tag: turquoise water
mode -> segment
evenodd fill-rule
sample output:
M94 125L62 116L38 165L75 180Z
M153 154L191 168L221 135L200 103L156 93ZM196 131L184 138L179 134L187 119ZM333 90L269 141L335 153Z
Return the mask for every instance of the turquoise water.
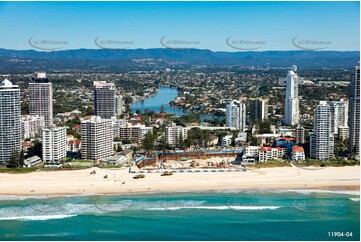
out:
M176 194L123 196L84 196L45 198L0 197L0 240L355 240L359 240L360 214L359 195L352 193L327 193L316 191L280 192L264 191L246 191L239 193ZM344 237L329 237L328 232L344 232Z
M141 110L143 114L146 109L156 112L160 112L160 107L163 105L165 113L166 112L172 114L179 115L183 115L190 114L190 112L175 108L169 106L169 102L173 100L178 96L178 92L176 88L164 87L160 87L158 90L157 94L142 101L136 102L133 104L131 108L132 112L136 112L137 109ZM204 114L200 116L202 120L207 119L212 120L216 118L220 120L221 120L225 117L220 116L208 115L204 115Z

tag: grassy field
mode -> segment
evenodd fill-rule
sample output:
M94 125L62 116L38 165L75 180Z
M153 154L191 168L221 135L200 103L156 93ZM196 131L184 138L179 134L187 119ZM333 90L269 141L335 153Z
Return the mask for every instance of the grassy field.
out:
M318 167L334 167L351 166L360 165L360 161L358 160L334 160L324 161L313 159L308 159L304 161L294 162L292 163L296 166L303 167L311 166ZM259 162L253 165L247 165L248 167L253 168L261 168L282 167L290 167L291 165L292 164L288 161L276 160L269 160L269 161L262 163L264 162Z
M0 173L28 173L33 172L39 169L40 168L32 168L0 168Z
M360 161L358 160L334 160L324 161L313 159L307 159L307 160L300 162L295 162L294 164L297 166L306 166L325 167L334 167L349 166L360 165Z
M257 162L256 164L248 165L247 166L247 167L252 168L264 168L281 167L291 167L291 164L289 162L276 160L269 160L266 162Z
M94 162L90 160L74 160L76 159L72 160L71 162L67 163L68 164L72 167L85 168L94 166Z

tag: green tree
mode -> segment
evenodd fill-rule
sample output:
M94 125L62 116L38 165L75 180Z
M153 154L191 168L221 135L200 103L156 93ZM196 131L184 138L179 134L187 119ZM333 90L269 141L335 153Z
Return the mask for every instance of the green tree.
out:
M264 121L259 122L259 133L262 134L267 133L271 133L271 124L268 120L264 120Z
M208 142L210 138L211 133L210 132L209 130L202 130L201 132L200 141L201 147L208 147Z
M142 145L143 149L147 150L148 156L150 153L150 151L154 149L154 144L156 139L156 135L155 135L151 132L147 132L142 142Z
M24 149L21 149L20 155L19 162L20 167L22 167L26 164L24 162L25 158L25 154Z
M33 146L28 149L28 153L26 157L27 158L34 156L37 156L42 157L42 144L40 140L36 139L33 142Z
M116 152L120 152L123 151L122 146L121 148L121 144L117 144L116 148Z
M178 146L180 149L184 149L186 144L185 143L184 138L182 133L181 132L178 138Z
M19 152L15 149L11 151L10 157L8 162L7 163L7 167L10 168L18 168L19 166Z

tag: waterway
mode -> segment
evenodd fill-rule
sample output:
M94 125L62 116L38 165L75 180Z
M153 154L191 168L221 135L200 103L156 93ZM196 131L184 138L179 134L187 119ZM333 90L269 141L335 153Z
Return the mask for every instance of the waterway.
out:
M176 88L168 87L159 87L158 91L155 95L148 98L147 99L136 102L132 105L132 112L136 112L137 109L141 110L143 114L146 110L150 110L156 112L160 112L162 105L163 107L165 112L172 114L179 115L179 116L186 115L191 113L190 111L186 111L176 108L170 107L169 102L173 100L178 96L178 92ZM212 120L216 119L220 120L224 120L224 116L218 116L205 114L201 114L201 120L206 120L204 119Z

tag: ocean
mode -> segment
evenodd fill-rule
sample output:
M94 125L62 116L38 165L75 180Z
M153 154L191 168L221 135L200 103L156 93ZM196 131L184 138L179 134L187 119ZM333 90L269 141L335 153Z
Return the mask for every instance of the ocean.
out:
M360 196L358 191L320 191L316 190L282 191L256 190L258 191L233 191L214 193L196 193L158 194L123 196L96 196L28 197L6 196L0 197L0 240L179 240L320 240L348 240L359 241L360 235Z

